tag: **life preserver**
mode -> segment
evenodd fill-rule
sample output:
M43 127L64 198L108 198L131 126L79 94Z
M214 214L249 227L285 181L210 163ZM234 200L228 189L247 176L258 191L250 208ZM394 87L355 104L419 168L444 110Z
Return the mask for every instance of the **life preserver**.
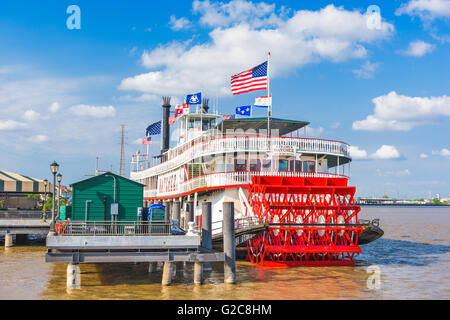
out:
M65 224L56 223L55 226L55 230L58 235L62 234L64 231Z

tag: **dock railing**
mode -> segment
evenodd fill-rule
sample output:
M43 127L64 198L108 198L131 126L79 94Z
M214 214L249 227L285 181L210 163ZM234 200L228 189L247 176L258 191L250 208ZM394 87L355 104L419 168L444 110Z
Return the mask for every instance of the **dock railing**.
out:
M171 235L171 224L167 221L153 221L149 222L141 221L71 221L67 222L61 222L56 225L56 230L59 236L124 236L146 236Z

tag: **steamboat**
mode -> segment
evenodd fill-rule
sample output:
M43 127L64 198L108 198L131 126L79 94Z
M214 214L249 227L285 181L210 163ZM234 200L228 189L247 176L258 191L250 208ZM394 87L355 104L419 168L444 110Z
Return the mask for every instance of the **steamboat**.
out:
M308 138L300 135L310 122L269 117L253 117L231 118L222 116L216 111L210 112L207 99L177 117L175 146L169 147L170 126L169 121L171 109L170 97L163 97L162 142L161 154L154 156L134 154L131 163L131 179L144 184L144 200L146 204L161 203L170 208L173 218L181 219L181 226L187 226L187 221L194 221L196 226L201 227L202 202L210 202L212 207L212 225L221 225L223 202L234 202L236 221L253 221L266 227L244 240L240 246L244 248L246 259L259 266L328 265L352 265L354 257L361 252L359 243L373 241L383 233L375 224L358 221L359 206L355 202L355 186L349 186L350 162L349 145L342 141ZM213 227L213 237L221 229Z

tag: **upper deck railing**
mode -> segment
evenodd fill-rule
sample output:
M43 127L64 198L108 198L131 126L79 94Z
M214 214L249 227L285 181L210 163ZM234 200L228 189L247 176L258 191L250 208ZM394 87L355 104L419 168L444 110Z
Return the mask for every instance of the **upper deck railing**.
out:
M315 177L338 178L348 178L346 175L320 172L284 171L274 170L268 170L266 171L245 171L219 172L211 173L192 178L181 183L177 183L174 181L166 183L162 183L158 185L158 189L144 189L144 198L168 198L187 194L204 190L219 189L246 185L251 183L254 176L268 176L291 177Z
M233 152L263 152L286 153L307 152L328 154L346 157L349 157L349 147L347 143L339 141L319 139L290 137L260 136L226 136L218 138L208 138L204 136L200 137L170 150L166 153L167 160L151 167L147 169L131 171L131 179L141 179L150 176L154 176L176 168L190 161L195 158L215 154Z

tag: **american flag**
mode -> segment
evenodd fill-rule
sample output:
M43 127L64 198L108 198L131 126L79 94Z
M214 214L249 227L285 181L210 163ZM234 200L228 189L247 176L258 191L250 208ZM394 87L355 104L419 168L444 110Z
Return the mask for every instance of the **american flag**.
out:
M146 132L146 136L155 135L157 135L161 133L161 121L157 121L159 122L156 122L147 127Z
M142 144L147 145L151 145L152 143L151 137L149 136L150 137L146 137L142 138Z
M267 89L267 60L265 62L251 69L242 72L238 74L231 77L231 89L233 94L235 95L252 91L259 90Z

